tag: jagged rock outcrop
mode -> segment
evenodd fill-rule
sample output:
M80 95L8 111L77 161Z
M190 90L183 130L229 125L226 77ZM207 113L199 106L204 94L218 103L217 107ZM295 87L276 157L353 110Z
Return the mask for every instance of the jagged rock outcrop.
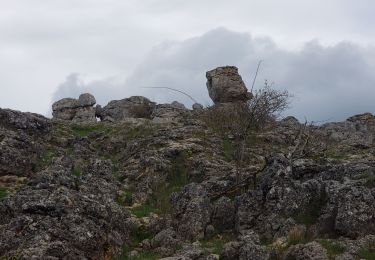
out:
M345 144L356 146L370 147L375 144L375 117L370 113L364 113L366 114L356 115L349 118L343 122L339 122L327 123L321 126L322 133L326 135L336 141L339 141Z
M40 115L29 113L24 113L7 109L0 109L0 186L4 186L10 189L14 189L20 184L25 181L25 177L29 177L37 170L38 158L43 152L43 142L48 141L48 133L51 131L52 127L50 120Z
M236 102L238 101L245 102L251 99L252 95L248 91L241 77L238 73L238 69L233 66L226 66L224 67L219 67L210 71L206 72L207 83L206 83L209 95L215 104L220 103Z
M180 235L185 238L189 240L200 239L204 238L205 232L207 226L210 221L211 211L210 201L204 188L200 185L193 183L188 185L178 194L172 198L172 203L174 210L174 216L176 221L175 225Z
M80 95L78 99L70 98L65 98L60 100L56 102L52 105L53 114L53 118L56 119L76 122L80 123L81 122L96 122L95 109L93 106L95 105L96 101L94 96L88 93Z
M0 201L0 256L7 258L16 257L22 259L102 259L112 254L111 250L117 250L126 240L129 234L129 226L127 222L129 215L127 211L116 203L118 188L112 174L110 165L104 161L93 161L89 169L82 169L81 175L73 174L73 164L68 158L59 158L54 165L42 172L15 195Z
M140 96L132 96L132 97L119 100L115 100L111 101L104 107L98 110L97 111L97 116L103 121L107 121L111 122L123 120L127 118L150 118L151 114L155 107L155 103L144 97Z

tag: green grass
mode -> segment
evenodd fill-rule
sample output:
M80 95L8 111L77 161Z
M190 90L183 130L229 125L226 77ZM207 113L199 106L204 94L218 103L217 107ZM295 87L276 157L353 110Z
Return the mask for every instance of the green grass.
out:
M224 246L226 243L234 239L234 236L229 234L224 234L222 235L217 235L214 237L210 239L200 241L203 248L207 251L211 253L219 255L223 252Z
M360 259L371 260L375 260L375 241L372 241L367 247L360 250L359 255Z
M73 125L72 128L74 135L82 137L86 137L95 132L104 132L106 133L110 131L111 129L103 123L93 123L91 124L81 124Z
M36 166L38 170L39 170L43 169L51 164L53 160L57 155L57 151L53 149L49 148L45 150L39 159L39 160Z
M327 250L328 256L331 259L335 259L333 258L337 255L339 255L345 252L345 247L342 246L336 242L329 240L322 239L317 241Z
M229 162L233 160L234 156L234 147L232 141L226 138L225 140L224 138L222 145L222 149L225 160Z
M7 196L8 192L8 190L4 187L0 187L0 200L5 198Z
M153 212L159 214L165 214L170 213L171 210L170 197L172 193L180 191L188 182L188 173L187 169L186 160L187 156L185 152L181 152L180 154L173 158L171 164L171 168L169 172L165 181L160 183L157 187L154 187L153 191L153 195L143 204L139 206L130 209L131 212L138 217L145 217L149 215Z
M150 213L155 212L156 210L154 206L149 204L150 203L146 203L139 206L134 207L129 209L131 213L135 215L135 216L139 218L144 217L146 217L150 215Z
M131 206L133 203L133 193L129 191L124 192L118 199L118 203L121 205L126 206Z
M360 177L365 180L365 186L371 189L371 188L375 187L375 175L373 171L371 170L366 170Z
M74 166L72 173L74 176L79 177L82 175L82 170L80 166L79 165L75 165L77 166Z
M149 126L143 126L141 127L135 127L129 128L126 130L126 134L125 134L128 141L131 141L140 138L149 136L153 133L153 129Z
M124 246L122 252L119 256L115 257L114 256L114 260L156 260L161 258L160 255L151 251L144 250L140 251L138 256L136 257L128 257L130 251L131 253L131 248L128 247L128 246Z

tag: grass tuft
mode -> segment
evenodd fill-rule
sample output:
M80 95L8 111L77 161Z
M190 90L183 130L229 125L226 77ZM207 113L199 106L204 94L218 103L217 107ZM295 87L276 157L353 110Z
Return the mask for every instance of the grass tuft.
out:
M327 250L328 255L330 259L335 259L333 258L337 255L339 255L345 252L345 247L344 247L336 242L329 240L322 239L317 241Z
M8 190L4 187L0 187L0 200L4 199L8 194Z

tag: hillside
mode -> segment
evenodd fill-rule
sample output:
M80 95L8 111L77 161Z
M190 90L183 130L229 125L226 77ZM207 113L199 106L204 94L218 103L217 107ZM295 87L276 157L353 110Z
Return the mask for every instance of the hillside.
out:
M260 130L250 130L244 141L242 164L238 164L238 144L235 137L220 129L228 104L251 101L251 96L235 67L223 67L207 72L207 87L215 106L222 108L213 121L209 114L211 110L195 103L192 110L177 102L170 104L156 104L143 97L134 97L113 101L101 108L91 94L83 94L77 99L69 98L58 101L53 106L53 120L34 114L0 108L0 259L166 259L170 260L259 259L375 259L375 117L368 113L354 116L343 122L329 123L319 126L302 123L292 117L270 122Z

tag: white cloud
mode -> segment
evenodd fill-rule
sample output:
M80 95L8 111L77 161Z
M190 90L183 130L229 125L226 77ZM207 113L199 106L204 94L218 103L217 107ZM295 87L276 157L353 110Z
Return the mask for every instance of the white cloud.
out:
M375 48L364 48L349 42L343 42L326 48L316 41L306 43L301 50L292 52L279 48L271 38L253 38L248 34L231 31L223 28L219 28L208 32L200 36L178 42L166 42L155 47L125 81L119 81L114 79L83 83L78 81L75 76L68 78L66 82L60 86L54 98L66 96L69 92L78 97L79 92L92 92L102 105L112 99L118 99L134 95L144 95L157 102L169 102L177 99L191 106L191 101L182 95L165 90L144 88L147 87L169 87L178 89L189 93L203 104L211 103L205 86L205 72L215 67L225 65L236 65L250 89L258 61L264 59L257 81L256 87L261 87L264 80L274 81L277 88L289 90L294 96L292 107L288 113L303 119L318 121L325 120L341 120L353 114L369 111L374 112L373 98L375 94L375 75L372 73L375 67Z

